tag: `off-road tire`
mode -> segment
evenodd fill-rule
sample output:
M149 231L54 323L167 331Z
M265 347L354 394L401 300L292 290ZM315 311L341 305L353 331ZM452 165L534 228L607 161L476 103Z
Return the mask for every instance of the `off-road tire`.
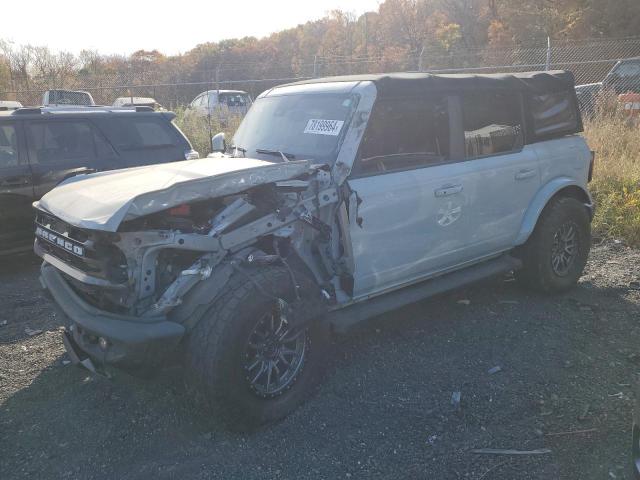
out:
M290 302L293 298L293 286L291 276L285 268L277 266L269 266L247 272L251 279L239 272L233 274L223 292L209 307L204 315L188 335L185 353L185 377L188 391L195 397L197 404L206 408L233 430L248 430L280 420L294 410L312 393L320 375L328 342L328 328L318 320L308 323L308 345L302 367L291 386L272 398L259 397L248 385L242 360L246 342L260 315L273 306L276 296ZM307 288L318 288L308 280L298 277L298 283Z
M591 234L589 214L584 204L572 197L561 197L551 201L545 208L539 218L533 233L526 243L517 253L523 263L523 268L516 272L516 278L525 286L547 293L559 293L574 287L581 276L586 264L591 244ZM564 225L569 225L575 229L575 239L577 243L577 253L563 275L556 273L552 261L554 245L554 239Z

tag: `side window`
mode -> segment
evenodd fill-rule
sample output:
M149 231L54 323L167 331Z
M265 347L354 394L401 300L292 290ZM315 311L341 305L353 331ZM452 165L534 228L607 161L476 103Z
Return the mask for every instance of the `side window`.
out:
M362 141L354 169L354 175L364 175L422 167L441 163L449 159L449 130L448 103L446 98L431 99L427 98L392 98L379 100L375 105Z
M8 124L0 125L0 168L11 167L18 166L19 162L18 149L18 143L17 134L15 126Z
M566 91L562 92L548 93L541 95L535 95L530 98L530 108L533 121L533 132L536 137L546 137L568 133L572 133L579 130L579 112L575 104L573 91Z
M97 129L94 129L94 139L97 156L100 158L112 158L117 156L117 154L113 148L100 132L97 131Z
M77 160L87 160L95 157L92 128L87 122L77 121L56 121L52 122L42 122L27 124L26 129L30 153L30 160L34 163L47 164Z
M523 147L523 132L521 98L519 94L506 92L492 92L488 91L465 94L461 97L466 159L518 150Z
M123 115L103 123L102 127L114 146L121 149L134 149L167 146L174 145L176 141L170 126L168 122L160 118L147 116L143 117L139 116L128 116L134 114L127 114L127 116Z

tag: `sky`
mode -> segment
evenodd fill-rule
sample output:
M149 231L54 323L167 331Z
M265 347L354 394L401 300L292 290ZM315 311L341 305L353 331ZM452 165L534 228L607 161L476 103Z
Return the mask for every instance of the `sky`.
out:
M247 36L260 37L322 17L331 10L338 9L359 14L376 9L381 0L228 0L224 1L172 0L100 0L1 0L0 13L3 18L0 29L0 39L7 40L20 44L46 46L55 51L69 51L76 54L83 49L95 49L104 54L129 54L140 49L152 50L156 49L166 54L184 53L200 43ZM38 20L34 22L34 11Z

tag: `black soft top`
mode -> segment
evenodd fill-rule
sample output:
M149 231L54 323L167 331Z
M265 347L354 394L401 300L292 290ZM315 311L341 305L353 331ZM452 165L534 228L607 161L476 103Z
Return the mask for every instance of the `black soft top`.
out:
M339 76L310 79L290 84L296 85L320 83L370 81L376 85L378 98L404 96L421 95L430 92L439 91L489 89L502 89L515 90L536 95L573 90L575 83L573 74L568 71L559 70L555 71L540 71L505 74L441 74L419 73L388 73Z

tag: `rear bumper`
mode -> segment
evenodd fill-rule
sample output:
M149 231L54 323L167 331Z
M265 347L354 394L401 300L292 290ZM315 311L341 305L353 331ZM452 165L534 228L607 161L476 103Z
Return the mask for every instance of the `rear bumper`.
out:
M137 317L115 314L97 309L80 298L65 281L57 269L45 262L41 269L41 283L52 297L59 313L69 326L69 335L76 347L97 362L121 366L138 366L158 364L174 351L186 331L181 324L169 321L164 316L156 317Z

